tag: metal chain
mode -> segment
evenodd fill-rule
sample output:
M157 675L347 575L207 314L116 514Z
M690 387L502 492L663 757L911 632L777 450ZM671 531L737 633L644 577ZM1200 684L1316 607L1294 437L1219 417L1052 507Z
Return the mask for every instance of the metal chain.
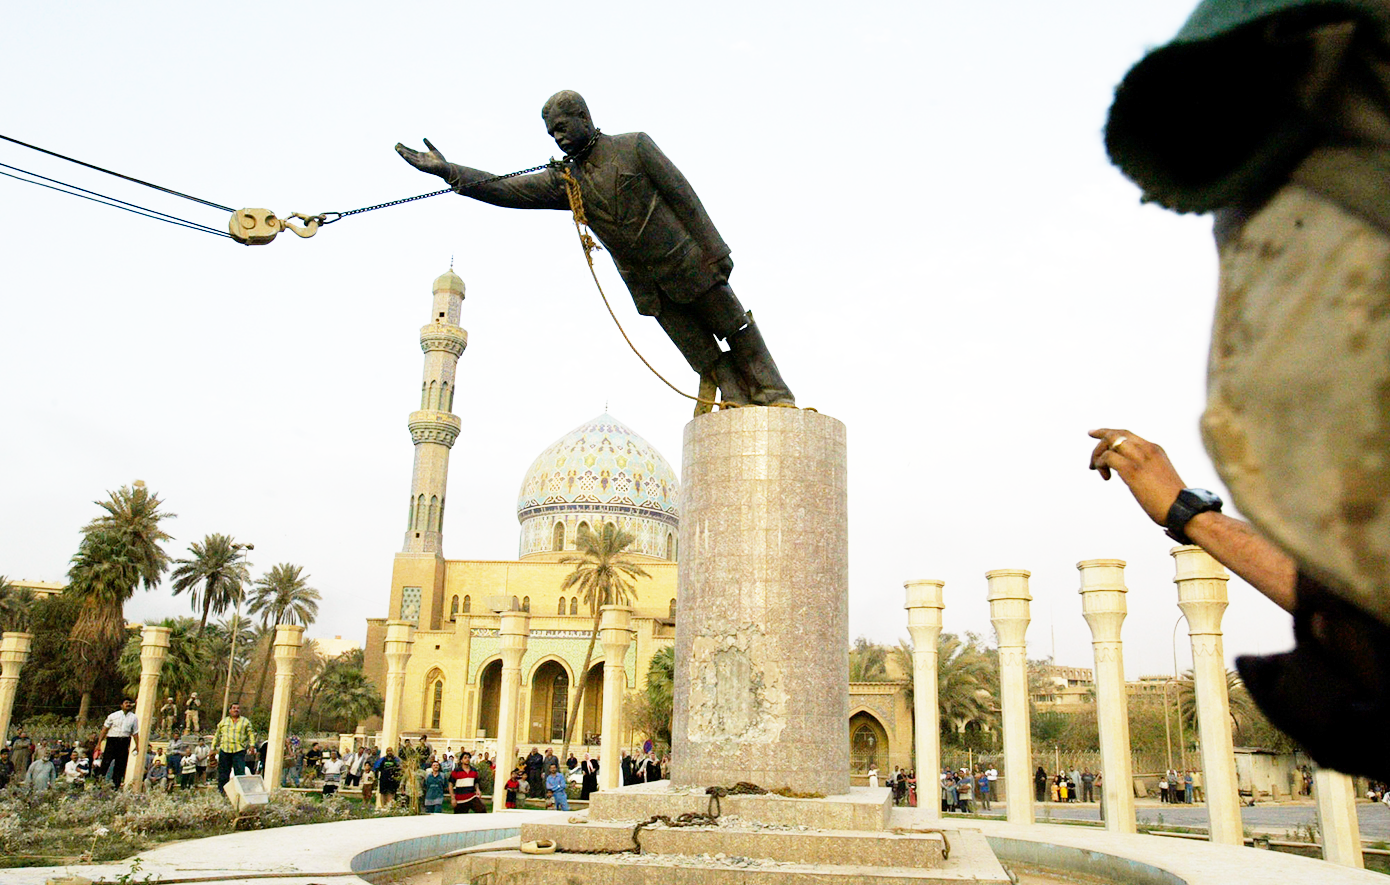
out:
M460 193L472 188L540 171L558 164L554 159L545 163L526 169L500 175L493 176L464 184L428 193L343 212L326 212L316 217L320 219L321 225L331 224L346 217L380 209L454 192Z

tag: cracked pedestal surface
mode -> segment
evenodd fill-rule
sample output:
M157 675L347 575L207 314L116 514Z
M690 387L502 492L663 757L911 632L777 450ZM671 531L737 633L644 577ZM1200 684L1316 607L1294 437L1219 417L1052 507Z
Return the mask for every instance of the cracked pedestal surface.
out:
M745 780L766 787L833 795L849 793L846 446L844 424L821 413L781 408L743 408L705 414L687 424L684 435L673 743L675 785L729 785Z

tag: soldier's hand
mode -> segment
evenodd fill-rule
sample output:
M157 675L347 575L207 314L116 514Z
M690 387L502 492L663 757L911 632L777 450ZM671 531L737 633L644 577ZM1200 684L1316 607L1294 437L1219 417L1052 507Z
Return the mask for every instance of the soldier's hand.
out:
M1106 428L1089 431L1089 435L1099 441L1090 455L1090 469L1097 470L1104 480L1109 480L1112 471L1118 473L1147 515L1157 524L1164 525L1170 508L1185 485L1161 446L1146 440L1127 430Z
M425 172L443 177L447 177L449 173L449 164L441 152L431 144L428 139L424 139L424 144L428 151L423 153L404 146L401 142L395 145L396 152L413 166Z

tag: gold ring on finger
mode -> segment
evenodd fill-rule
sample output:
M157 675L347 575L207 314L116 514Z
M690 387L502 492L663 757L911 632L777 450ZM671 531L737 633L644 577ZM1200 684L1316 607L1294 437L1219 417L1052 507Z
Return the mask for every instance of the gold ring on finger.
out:
M1109 445L1108 448L1113 451L1118 451L1120 445L1127 441L1127 436L1119 436L1112 441Z

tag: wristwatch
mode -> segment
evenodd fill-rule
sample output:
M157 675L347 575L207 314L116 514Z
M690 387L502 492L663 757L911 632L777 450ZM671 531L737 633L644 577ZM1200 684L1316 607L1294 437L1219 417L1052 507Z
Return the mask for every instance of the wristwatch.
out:
M1197 488L1186 488L1181 491L1167 513L1165 521L1167 535L1179 544L1188 545L1193 543L1184 530L1186 526L1196 515L1207 512L1221 512L1223 500L1217 495L1209 490Z

